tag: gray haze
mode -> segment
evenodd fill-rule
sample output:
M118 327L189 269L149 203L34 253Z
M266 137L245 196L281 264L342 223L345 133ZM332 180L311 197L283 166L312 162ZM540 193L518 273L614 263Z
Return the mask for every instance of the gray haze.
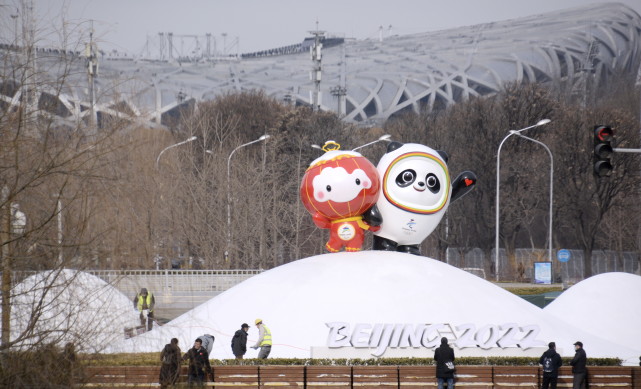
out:
M422 0L327 0L318 1L302 0L60 0L0 0L0 36L3 41L11 40L16 25L9 15L20 13L21 2L33 1L41 41L59 41L62 36L67 36L71 41L84 39L89 29L88 20L93 20L96 39L101 49L123 51L134 55L142 52L148 37L157 37L159 32L172 32L177 35L212 33L221 48L225 40L229 53L257 51L300 42L318 24L319 29L335 35L360 39L379 37L379 26L383 26L385 35L392 34L404 35L528 16L594 3L583 0L452 0L444 1ZM641 13L641 0L621 1Z

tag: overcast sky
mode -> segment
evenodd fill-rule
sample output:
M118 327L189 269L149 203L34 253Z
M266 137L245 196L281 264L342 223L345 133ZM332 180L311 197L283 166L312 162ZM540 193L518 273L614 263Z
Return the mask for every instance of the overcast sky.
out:
M379 25L387 30L391 24L391 33L403 35L515 18L595 3L587 0L361 0L115 0L33 0L40 27L53 23L60 27L62 19L67 21L67 30L88 29L86 20L94 20L95 34L102 50L116 49L134 54L141 54L148 36L157 37L159 32L173 32L175 36L179 35L211 33L222 46L224 32L227 47L238 37L239 52L256 51L300 42L319 22L319 29L342 36L361 39L378 37ZM22 0L0 0L0 19L5 26L0 26L0 33L11 34L13 23L8 16L16 10ZM621 0L626 4L641 14L641 0Z

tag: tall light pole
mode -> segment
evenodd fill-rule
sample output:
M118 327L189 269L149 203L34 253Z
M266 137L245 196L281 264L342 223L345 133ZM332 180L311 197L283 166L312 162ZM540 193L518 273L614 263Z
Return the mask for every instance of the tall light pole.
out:
M58 266L63 266L63 248L62 244L63 240L62 207L62 203L60 198L58 195L56 206L57 219L58 235L58 244L59 248L58 257Z
M548 146L541 142L521 134L515 131L515 135L543 146L546 150L550 158L550 179L549 202L549 229L548 238L549 242L548 249L548 260L552 263L552 249L553 227L553 164L553 156ZM513 132L513 130L509 132Z
M530 129L550 123L550 119L543 119L538 122L534 125L517 130L513 130L509 132L509 134L505 136L498 147L497 156L496 183L496 204L495 227L495 277L496 281L499 281L499 213L500 191L499 193L500 175L500 155L501 149L505 141L511 136Z
M11 201L9 188L5 185L0 192L0 205L4 205L0 210L0 240L2 244L0 248L0 255L2 270L0 290L2 298L0 303L2 308L1 319L1 327L0 342L5 346L9 344L10 340L11 295L12 277L12 264L10 248L11 234Z
M231 246L231 201L230 178L230 164L231 158L236 151L241 148L261 141L266 140L271 136L266 134L255 140L241 145L235 148L229 155L227 165L227 246L224 254L226 262L229 258L229 253Z
M156 167L158 170L159 162L160 158L163 153L169 149L175 147L179 146L183 144L191 142L197 139L196 135L191 137L183 141L169 146L162 150L159 154L156 161Z
M16 46L16 50L17 50L18 42L18 20L17 20L19 16L18 10L16 7L16 13L10 15L11 17L14 21L14 40L13 44Z

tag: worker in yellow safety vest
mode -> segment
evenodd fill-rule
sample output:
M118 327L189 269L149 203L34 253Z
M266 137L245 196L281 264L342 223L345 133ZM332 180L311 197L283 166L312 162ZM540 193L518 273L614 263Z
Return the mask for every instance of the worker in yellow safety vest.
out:
M260 348L257 358L262 359L266 359L270 353L272 345L272 337L270 329L264 324L263 325L262 319L256 319L255 322L256 327L259 329L259 338L255 345L251 348L256 349Z
M136 295L133 301L135 310L136 309L140 312L140 316L141 326L147 325L147 329L150 330L153 328L153 321L154 315L153 311L155 303L155 299L152 293L145 288L141 288L140 292ZM145 312L147 313L145 318Z

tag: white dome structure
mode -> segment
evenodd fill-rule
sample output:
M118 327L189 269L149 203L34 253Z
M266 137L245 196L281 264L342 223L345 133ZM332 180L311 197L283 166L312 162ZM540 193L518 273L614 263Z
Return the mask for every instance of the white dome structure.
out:
M21 338L25 338L18 342L18 346L27 346L41 342L63 344L73 342L79 352L98 352L103 350L106 344L124 338L124 328L140 325L138 313L134 311L132 301L114 287L99 278L84 272L64 269L59 271L47 271L28 277L16 286L12 291L11 318L11 341ZM26 331L30 326L34 326L32 331Z
M439 345L441 337L448 337L458 356L540 356L549 341L555 341L559 352L566 357L574 354L573 343L580 338L589 348L591 356L614 357L631 360L638 358L638 353L627 347L607 341L546 314L543 310L491 283L454 267L433 259L396 252L364 251L363 252L326 254L303 259L274 268L241 283L161 327L111 346L106 352L157 352L173 337L178 338L182 348L189 347L198 336L209 333L217 338L210 358L224 359L233 358L230 346L231 337L244 321L250 324L247 358L256 357L256 351L249 349L258 336L253 320L260 317L271 330L274 343L270 357L333 357L337 358L408 357L432 357L434 347Z
M555 317L594 335L605 337L615 343L626 345L637 350L637 355L641 355L641 276L619 272L612 272L597 275L581 281L566 291L544 308L545 312Z

